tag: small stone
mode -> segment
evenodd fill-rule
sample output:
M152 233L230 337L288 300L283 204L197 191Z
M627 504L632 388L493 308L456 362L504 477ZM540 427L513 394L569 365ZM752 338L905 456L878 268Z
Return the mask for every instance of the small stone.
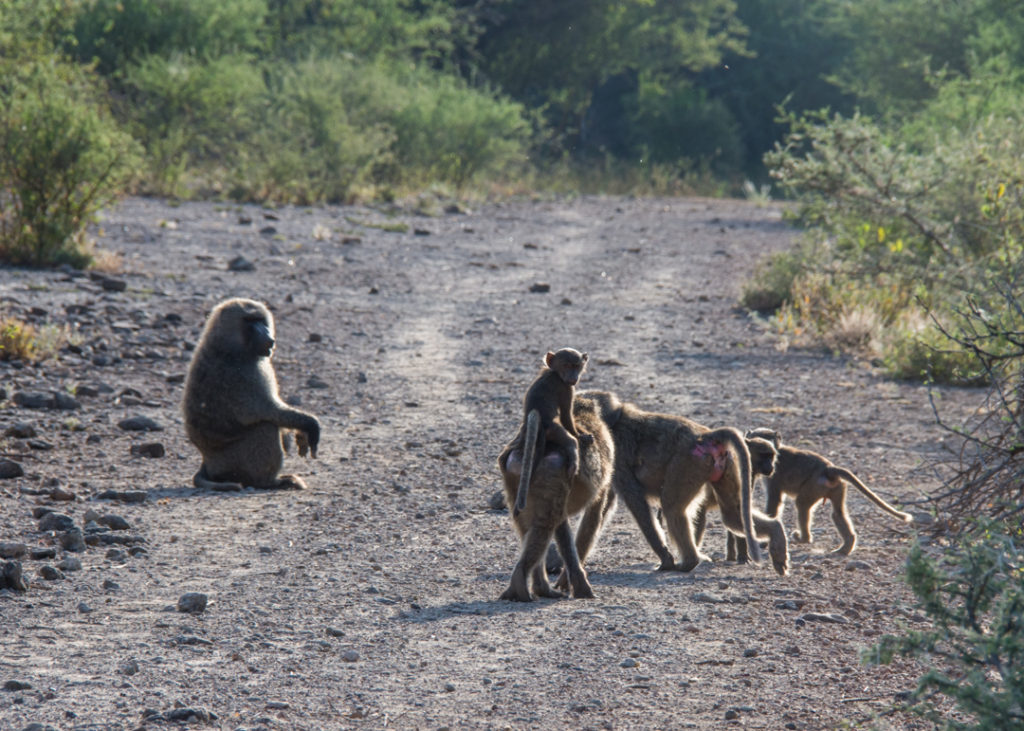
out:
M118 672L123 675L132 676L138 673L140 668L138 663L135 659L131 659L122 663L118 667Z
M83 565L80 559L74 556L67 556L57 564L58 568L65 572L81 571Z
M451 684L450 682L445 684L444 689L447 692L453 692L456 690L456 686L452 683Z
M162 431L163 427L153 419L145 416L138 415L126 418L118 422L119 428L128 431Z
M206 594L195 592L189 592L182 595L177 602L177 611L184 613L201 613L206 609L208 598Z
M39 547L30 549L30 558L33 560L44 560L56 558L57 552L55 548L51 547Z
M708 603L727 603L728 600L720 595L710 592L698 592L691 597L693 601Z
M759 651L755 648L749 648L744 650L743 657L747 658L758 657Z
M18 561L5 561L0 567L0 588L9 588L16 591L24 592L28 590L28 583L23 575L21 563Z
M127 553L121 549L111 548L105 553L105 558L113 562L124 562L127 558Z
M3 685L3 690L13 692L28 690L32 688L31 684L22 681L14 680L9 680Z
M124 280L111 277L105 277L100 282L101 287L106 291L115 292L121 292L126 290L127 284Z
M342 653L341 659L346 662L355 662L360 659L360 655L357 651L353 650L349 650Z
M256 268L255 264L243 256L239 255L229 261L227 267L228 271L239 272L250 272L255 270ZM273 227L266 227L270 229L272 234L274 232ZM260 233L264 233L263 229Z
M850 622L846 617L840 614L832 613L825 613L809 612L802 615L801 618L805 621L812 621L826 623L846 624Z
M68 411L81 409L81 404L76 399L68 394L61 392L55 392L54 397L54 408Z
M326 627L325 630L327 635L333 637L343 637L345 633L343 630L333 627Z
M129 555L133 557L140 556L148 556L148 551L145 547L141 546L133 546L128 551Z
M546 293L550 292L551 287L549 283L541 282L537 282L530 286L529 291L532 293Z
M66 502L74 501L77 498L75 493L59 485L50 490L49 495L50 499L55 501Z
M11 542L0 542L0 558L7 559L23 558L28 552L28 548L25 543Z
M329 384L325 381L316 376L311 376L307 381L307 387L313 389L325 389L329 388Z
M119 531L129 530L130 526L126 519L118 515L112 514L107 514L99 517L96 521L112 530Z
M44 565L39 570L39 576L45 580L52 581L65 578L64 574L56 567L49 565Z
M846 571L866 570L870 570L874 567L869 562L861 560L853 560L847 562L845 566Z
M80 613L85 614L91 613L93 611L90 605L83 601L77 605L77 609Z
M625 659L620 663L620 667L625 668L635 668L639 666L638 661L634 658L630 657Z
M53 512L48 512L39 519L38 528L40 532L59 531L71 530L74 526L74 520L69 516L64 514Z
M19 463L6 459L0 459L0 479L8 479L24 476L24 471L22 467Z
M738 710L734 709L730 709L725 712L724 717L725 720L733 720L739 718L740 714Z
M506 510L507 508L505 501L505 494L503 490L498 490L491 494L490 498L488 500L488 507L492 510Z
M105 579L102 585L102 588L107 591L117 591L120 589L120 585L116 582L110 579Z
M136 456L140 456L148 458L160 458L166 455L166 451L164 445L159 442L145 442L147 443L133 444L130 449L130 453Z
M288 702L280 701L267 701L265 705L266 709L271 710L286 710L291 707Z
M12 399L15 404L21 408L36 409L40 409L53 408L56 403L52 394L40 392L32 392L18 391L13 394Z
M75 552L82 552L86 550L86 545L84 535L81 529L76 527L59 534L58 539L59 543L66 551Z
M33 424L25 422L20 422L6 428L3 433L4 436L22 439L29 439L37 436L37 432Z

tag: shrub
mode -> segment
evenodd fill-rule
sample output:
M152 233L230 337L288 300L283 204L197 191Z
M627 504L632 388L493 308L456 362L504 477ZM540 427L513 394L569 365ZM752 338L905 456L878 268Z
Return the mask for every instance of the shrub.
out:
M0 91L0 258L12 263L41 266L65 263L81 268L90 260L84 245L85 228L99 210L117 195L130 174L136 148L131 138L119 130L97 101L94 84L85 72L46 59L26 66L8 78Z
M1 316L0 321L0 360L6 361L15 360L30 362L52 357L66 340L66 331L55 325L49 325L39 329L15 317Z
M758 268L758 275L744 283L740 302L746 308L759 311L772 311L777 310L790 300L794 282L804 267L798 252L778 252L770 256Z
M930 555L918 545L912 548L908 559L906 580L934 626L930 630L908 632L905 636L886 635L864 658L871 663L889 663L897 656L919 657L929 668L921 678L910 707L942 727L954 729L1018 729L1024 726L1024 561L1024 535L1020 527L991 521L980 521L941 556ZM935 702L935 695L950 697L968 720L962 721L940 711Z

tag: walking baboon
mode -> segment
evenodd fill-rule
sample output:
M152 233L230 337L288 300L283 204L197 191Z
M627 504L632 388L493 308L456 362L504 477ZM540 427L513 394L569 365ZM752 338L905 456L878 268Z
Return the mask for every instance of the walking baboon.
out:
M820 501L830 500L832 504L832 520L844 542L833 551L847 556L855 549L857 538L846 505L847 483L851 484L884 511L905 522L914 520L910 514L896 509L867 487L851 472L835 465L825 457L813 452L783 445L779 434L775 430L763 428L747 431L747 437L771 440L779 450L775 471L765 482L767 495L766 512L777 517L784 494L793 497L797 512L798 529L795 540L802 543L812 543L811 525L813 510Z
M320 423L310 414L288 406L280 399L271 357L275 343L273 317L265 305L252 300L236 298L224 301L215 307L208 318L190 364L184 387L183 408L186 433L202 454L202 464L192 480L196 487L218 490L240 490L244 486L263 488L305 488L304 482L295 475L279 475L283 461L283 443L288 431L294 431L300 455L316 457L320 434Z
M530 489L523 509L512 513L513 526L521 541L520 557L513 571L509 586L500 598L516 601L532 601L529 576L533 576L533 591L540 597L560 597L565 596L549 584L543 559L553 536L563 560L563 570L555 586L571 591L575 598L593 597L593 591L582 565L593 546L602 525L614 508L615 496L610 487L614 454L614 446L608 429L602 421L596 404L589 399L575 398L573 402L574 419L591 434L592 438L580 444L578 471L571 478L567 469L568 457L560 448L550 443L534 470ZM511 508L519 494L520 477L528 465L524 440L520 432L503 450L498 459L507 503ZM568 518L584 510L574 542Z
M512 510L514 515L522 511L525 505L533 471L545 453L545 445L549 441L561 448L568 461L567 468L569 480L576 475L579 463L579 439L589 439L591 435L578 433L573 418L573 397L575 388L588 360L588 355L571 348L563 348L553 353L549 351L544 358L544 366L524 396L523 422L519 430L523 440L524 464L518 487L518 491Z
M767 517L751 505L751 464L746 442L737 430L729 428L712 430L686 418L644 411L629 403L622 403L612 392L588 391L580 395L598 402L615 444L615 464L612 483L616 493L631 511L646 539L661 560L659 570L691 571L704 558L695 542L692 520L702 505L714 503L721 511L723 522L728 530L747 539L753 560L760 561L760 548L753 536L768 538L773 567L781 576L788 572L788 547L781 522ZM667 545L655 511L658 506L662 510L669 534L681 553L680 563L676 563Z
M752 481L756 481L757 475L771 475L774 470L778 452L773 442L757 437L752 437L748 434L745 440L747 444L751 459L752 473ZM744 563L750 559L745 538L736 535L730 531L726 531L727 545L726 560ZM694 515L694 523L695 541L698 547L701 546L706 526L706 519L708 510L718 507L712 500L708 500L699 506Z

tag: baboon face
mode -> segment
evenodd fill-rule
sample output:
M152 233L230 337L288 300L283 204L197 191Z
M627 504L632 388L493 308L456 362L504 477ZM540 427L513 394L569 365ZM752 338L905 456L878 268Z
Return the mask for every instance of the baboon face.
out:
M273 316L265 306L252 300L236 299L225 303L214 313L216 332L212 334L214 343L223 348L238 353L243 353L258 358L271 356L275 344Z
M767 476L771 476L774 471L777 455L777 451L774 445L769 441L762 438L754 437L749 437L749 431L746 440L748 448L750 453L753 473Z
M546 366L557 373L563 382L574 387L578 382L587 363L589 358L588 354L580 352L571 348L564 348L554 352L548 352L544 359Z

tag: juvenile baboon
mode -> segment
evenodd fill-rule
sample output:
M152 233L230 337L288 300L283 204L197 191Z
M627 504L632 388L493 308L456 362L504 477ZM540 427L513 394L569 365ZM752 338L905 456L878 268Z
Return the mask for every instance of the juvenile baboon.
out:
M573 402L574 419L591 434L592 438L580 444L578 470L571 478L567 469L568 456L550 443L534 470L531 485L525 505L518 513L512 512L513 527L521 540L521 550L508 587L500 598L515 601L532 601L529 576L533 576L533 590L538 596L554 598L565 596L550 585L543 559L553 536L563 560L563 570L555 586L571 591L575 598L593 598L593 591L582 565L593 546L602 524L614 508L615 496L610 488L614 451L613 442L593 400L576 397ZM519 494L520 477L528 465L523 435L519 433L503 450L498 458L507 504L511 507ZM574 542L568 518L584 510Z
M857 538L846 506L847 482L854 486L884 511L905 522L912 522L913 516L892 506L867 487L851 472L835 465L826 458L813 452L783 445L779 433L773 430L761 428L747 432L747 437L771 440L778 449L778 457L774 473L765 480L767 497L766 512L777 517L784 494L793 497L797 512L798 530L795 540L802 543L812 543L811 524L813 510L820 501L830 500L832 504L832 520L844 542L833 551L847 556L855 549Z
M760 561L760 548L753 536L768 538L773 567L781 576L788 572L788 547L781 521L769 518L751 506L751 462L746 442L737 430L730 428L712 430L686 418L644 411L629 403L623 403L612 393L588 390L580 395L598 402L604 422L609 426L615 447L615 463L612 482L615 492L631 511L646 539L661 560L660 570L692 571L703 558L695 541L692 519L702 506L717 505L728 530L747 539L753 560ZM680 562L676 563L667 545L655 509L662 509L669 533L681 554Z
M224 301L215 307L208 318L190 364L184 387L183 408L186 433L202 454L202 464L192 480L196 487L217 490L240 490L244 486L263 488L305 488L304 482L295 475L279 475L283 460L283 443L288 431L294 431L300 455L316 456L320 434L320 424L314 416L285 404L280 398L271 359L275 342L273 317L265 305L252 300L236 298Z
M545 444L550 441L567 457L567 469L569 480L576 475L579 463L579 441L589 439L591 435L579 433L573 419L573 399L575 388L588 360L588 355L571 348L563 348L553 353L549 351L544 358L544 366L527 391L524 399L523 422L520 428L524 452L524 468L520 477L517 495L512 509L514 516L524 509L534 469L545 454Z

